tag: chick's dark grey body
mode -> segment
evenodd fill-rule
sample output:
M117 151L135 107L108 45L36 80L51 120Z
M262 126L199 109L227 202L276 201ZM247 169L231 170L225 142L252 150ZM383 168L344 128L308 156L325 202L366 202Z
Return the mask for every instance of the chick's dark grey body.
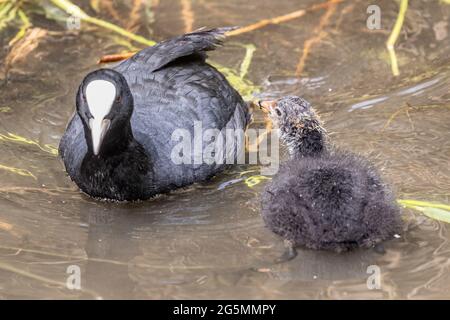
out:
M275 233L297 245L313 249L321 249L337 251L344 251L358 247L370 247L401 232L401 222L399 209L392 193L382 181L376 170L363 158L349 152L340 151L327 144L325 131L314 111L306 101L297 97L288 97L280 100L270 115L280 128L282 141L289 146L291 158L282 165L278 173L267 186L262 196L262 216L267 226Z
M205 62L205 51L212 50L218 45L226 29L216 29L207 31L201 31L171 39L144 50L112 69L124 77L130 89L134 103L134 109L131 115L130 126L126 145L121 152L115 152L113 147L108 155L104 149L98 156L92 154L88 143L89 139L79 112L74 115L60 143L60 153L70 176L80 188L91 196L119 200L146 199L156 194L207 179L225 168L225 163L193 163L194 153L190 163L175 164L171 158L172 151L179 142L171 138L175 130L182 129L194 140L194 124L197 120L201 125L203 130L213 128L220 130L229 129L245 129L249 118L247 107L241 97L230 85L221 73ZM124 137L116 142L120 145ZM105 140L113 138L107 136ZM204 142L203 149L207 146Z
M282 165L277 175L265 190L262 198L263 216L265 222L273 232L291 241L297 245L315 249L323 249L337 251L343 251L357 247L370 247L400 232L399 210L395 203L391 193L383 184L375 170L363 159L355 155L336 151L331 154L318 157L309 157L291 160Z

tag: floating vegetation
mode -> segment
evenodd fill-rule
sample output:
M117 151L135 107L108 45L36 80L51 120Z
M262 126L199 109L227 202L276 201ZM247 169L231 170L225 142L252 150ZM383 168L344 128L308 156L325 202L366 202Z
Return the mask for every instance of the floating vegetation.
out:
M400 74L395 50L394 46L397 40L403 25L404 20L405 16L408 6L408 0L401 0L400 7L396 21L392 31L386 43L386 46L390 56L392 72L394 76L398 76Z
M0 170L4 170L21 176L26 176L31 177L36 180L37 180L36 176L35 176L29 171L25 169L22 169L4 165L0 164Z
M346 0L331 0L326 2L314 5L306 9L300 9L284 15L266 19L261 20L253 24L228 32L226 36L234 36L253 31L257 30L270 25L275 25L287 22L304 16L307 12L312 11L317 11L317 10L329 7L331 5L339 3Z
M194 17L194 13L192 9L192 5L191 0L181 0L181 7L182 5L181 15L184 22L184 32L187 33L192 32L195 18Z
M19 10L18 13L18 15L22 24L19 30L12 40L10 40L9 45L9 46L13 46L14 44L25 36L26 32L31 26L30 20L28 18L25 13L21 10Z
M136 54L136 51L131 51L133 52L128 52L116 54L105 55L100 58L97 63L99 64L106 63L111 63L120 61L125 60L131 57L135 54Z
M240 76L235 70L215 64L213 64L220 72L224 74L224 75L233 87L242 95L245 100L249 100L252 99L254 94L259 92L260 88L254 84L249 80L240 77Z
M8 113L12 111L12 109L10 107L6 106L4 107L0 107L0 113Z
M334 12L337 4L346 0L331 0L329 1L317 4L305 9L301 9L287 14L271 18L261 20L257 22L244 27L239 28L226 33L227 37L235 36L254 31L270 25L279 24L293 20L304 16L307 12L316 11L322 9L327 9L315 33L317 33L317 39L311 40L310 47L315 43L322 39L326 33L322 31L323 27L327 24L329 19ZM259 87L255 85L250 81L245 78L248 73L252 58L256 47L252 44L238 44L246 48L246 53L241 64L239 72L229 68L220 65L212 61L207 61L224 74L233 87L235 87L246 100L250 100L254 94L259 92ZM193 14L190 1L183 1L182 5L183 9L182 15L185 26L185 31L191 31L193 28ZM100 58L99 63L108 63L120 61L129 58L137 52L128 52L118 54L106 55ZM296 74L299 75L303 69L307 57L309 53L309 46L307 49L305 43L305 48L303 56L298 65Z
M250 188L252 188L260 183L264 180L271 180L271 178L266 176L258 175L254 175L245 179L245 184Z
M109 22L93 17L92 17L87 14L77 6L68 0L49 0L56 6L63 10L68 14L74 17L78 18L82 21L104 28L126 37L132 40L147 46L151 46L155 44L155 42L138 35L137 35Z
M217 68L220 72L224 74L227 79L236 90L247 100L251 100L254 94L259 92L260 88L252 83L250 80L246 79L253 57L253 55L256 49L256 46L252 44L232 43L233 44L242 47L246 50L244 57L240 65L239 72L210 61L208 61L210 64Z
M6 1L0 1L0 31L10 25L14 27L20 26L18 32L9 43L11 47L19 40L25 36L27 29L33 25L30 19L26 12L36 12L45 13L47 18L57 21L68 21L69 18L74 19L79 19L80 22L85 22L89 24L94 25L113 32L143 45L150 46L155 44L155 42L144 37L133 33L121 27L109 22L89 15L76 5L69 0L29 1L22 1L14 0ZM95 1L92 2L95 6Z
M8 231L8 232L12 230L13 228L13 226L9 223L1 221L0 222L0 230Z
M381 130L381 132L384 132L399 114L403 111L404 111L407 116L411 126L411 129L414 130L414 125L412 121L411 117L409 113L409 110L414 108L408 103L406 103L406 106L400 108L391 115Z
M398 200L398 203L404 207L413 209L421 212L428 217L432 219L437 220L448 223L450 223L450 205L434 203L430 202L414 200Z
M247 44L245 45L241 45L246 49L246 53L244 58L241 64L240 69L240 73L239 75L241 79L244 79L246 76L249 70L250 65L253 57L254 51L255 53L256 47L252 44Z
M14 5L10 2L7 2L6 4L0 7L0 31L4 28L14 19L15 19L17 13L17 9L12 6Z
M15 134L9 132L5 135L0 133L0 141L6 141L15 143L33 145L37 147L41 150L54 156L58 156L58 149L50 144L46 144L42 145L37 142Z
M31 27L31 23L28 17L22 9L22 1L10 0L12 1L0 1L0 33L4 29L9 26L17 27L18 31L14 37L8 42L9 46L13 46L17 42L25 36L27 29Z
M20 238L21 235L16 231L14 225L11 224L5 221L0 220L0 230L4 231L12 235L17 238Z
M8 53L5 59L5 74L7 74L11 66L18 62L26 60L29 54L38 46L40 42L47 34L47 30L39 28L30 28L25 30L23 35L20 31L10 42L11 44L11 48Z
M106 63L118 61L131 57L140 48L135 48L127 39L146 46L153 46L156 42L131 32L126 29L107 21L91 16L70 0L51 0L45 1L41 0L36 2L24 0L25 1L0 1L0 31L2 24L6 25L11 21L17 20L15 25L20 24L19 30L10 43L12 47L21 39L27 37L27 31L32 27L32 23L26 13L30 6L39 7L44 10L47 17L56 21L67 21L71 18L111 31L125 38L121 40L115 37L115 42L131 50L131 52L109 55L100 59L99 63ZM284 23L301 17L310 12L326 8L326 11L320 20L318 25L314 30L312 38L305 42L303 52L296 69L296 75L300 75L304 68L306 60L312 47L328 34L322 29L328 24L330 17L335 13L336 5L346 0L330 0L320 3L279 16L263 19L254 23L227 33L228 37L235 36L254 31L272 25ZM211 62L217 68L223 73L234 87L247 99L251 99L252 95L258 92L259 88L245 78L248 73L252 58L256 47L252 44L245 44L246 52L239 71ZM195 17L190 0L182 1L182 15L186 33L194 28ZM96 13L100 11L100 6L108 7L114 17L120 19L118 13L112 8L111 4L97 0L91 0L90 5ZM138 15L136 9L141 7L141 1L135 1L133 7L133 11L130 16L130 22L127 27L136 22ZM27 52L22 49L17 52ZM36 35L35 31L29 35ZM33 45L28 47L33 50Z
M328 25L330 21L331 16L335 13L336 9L336 5L338 1L332 1L325 12L320 19L318 26L313 30L313 37L306 40L304 46L303 52L297 65L295 74L300 77L306 64L306 60L312 47L323 40L328 34L328 33L324 31L324 27Z

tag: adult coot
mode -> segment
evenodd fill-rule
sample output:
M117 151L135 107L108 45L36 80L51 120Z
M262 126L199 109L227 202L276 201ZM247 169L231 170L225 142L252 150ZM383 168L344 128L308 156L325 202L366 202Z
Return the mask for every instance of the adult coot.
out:
M262 196L262 215L267 227L295 245L315 249L326 249L336 251L343 251L358 247L369 247L392 237L401 231L401 222L399 209L390 190L384 185L376 170L363 158L354 154L334 149L327 142L325 129L309 103L301 98L290 95L275 102L260 102L261 108L268 112L270 118L278 125L282 142L287 145L290 153L290 160L283 164L275 177L267 186Z
M80 84L76 98L76 110L60 142L59 151L69 175L82 191L93 197L117 200L130 200L147 199L157 194L207 179L224 169L227 161L217 161L213 163L202 161L202 155L211 144L198 144L198 138L194 134L194 128L224 130L228 129L245 130L249 118L248 107L239 94L215 68L205 62L206 51L213 50L220 44L228 27L208 30L201 30L171 39L145 49L111 69L99 69L87 75ZM173 160L173 156L183 156L184 149L177 154L177 146L185 136L180 136L176 140L172 135L177 129L191 137L193 141L185 141L189 149L188 161L178 162ZM223 159L227 156L236 158L237 148L227 153L220 150L215 159Z

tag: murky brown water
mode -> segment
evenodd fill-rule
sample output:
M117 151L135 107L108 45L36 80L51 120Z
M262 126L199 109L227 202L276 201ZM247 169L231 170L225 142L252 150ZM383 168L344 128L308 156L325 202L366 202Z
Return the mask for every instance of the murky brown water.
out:
M450 234L448 225L434 221L415 212L403 210L408 231L399 239L386 243L386 255L364 250L340 255L330 253L300 250L297 259L276 266L272 262L284 252L283 242L265 228L259 215L259 194L265 182L251 188L241 182L221 189L223 183L238 178L247 167L240 167L211 181L137 204L117 204L96 202L81 194L66 175L61 162L52 152L57 145L74 107L75 90L83 76L95 67L99 56L124 50L113 39L94 30L77 34L49 34L26 59L12 67L8 84L0 88L0 298L269 298L450 298ZM411 3L397 49L401 75L393 79L384 43L396 16L397 6L394 1L380 1L382 31L369 31L366 27L368 1L347 1L338 5L323 31L327 33L311 50L300 78L294 76L306 40L312 36L325 10L309 13L298 19L231 38L226 46L211 55L212 60L228 67L238 69L245 52L241 44L254 44L256 48L247 78L262 87L259 96L303 95L316 106L336 144L368 155L394 187L399 197L450 203L450 33L449 24L450 6L431 0ZM243 25L310 6L318 1L266 0L236 1L186 1L170 0L154 5L152 17L136 31L158 40L183 33L191 22L181 18L184 5L191 3L194 28L205 26ZM67 268L72 265L80 266L83 291L70 291L64 285L68 276ZM366 285L368 265L379 265L382 277L381 290L369 290ZM257 113L254 126L262 126L262 115ZM101 17L116 22L111 14L105 12ZM127 22L128 10L118 13ZM8 34L2 33L0 37L4 45ZM41 26L55 26L43 21Z

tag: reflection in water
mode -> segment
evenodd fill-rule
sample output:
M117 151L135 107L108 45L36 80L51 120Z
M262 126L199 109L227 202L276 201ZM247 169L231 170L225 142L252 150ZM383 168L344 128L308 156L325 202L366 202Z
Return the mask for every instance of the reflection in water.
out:
M307 281L310 280L331 280L333 281L351 279L358 279L363 282L366 282L368 275L368 267L372 265L376 265L377 261L380 257L380 253L375 252L375 250L364 250L351 252L344 255L331 252L326 252L306 250L301 250L295 260L291 263L286 263L278 265L271 270L271 276L278 279L283 279L288 281L295 279Z
M389 98L385 97L382 97L378 98L372 99L357 103L351 106L349 111L351 111L359 109L367 109L373 107L374 105L387 100Z
M401 238L385 243L386 254L379 254L371 250L340 254L302 250L294 260L279 264L273 263L285 252L283 242L265 228L259 214L259 195L266 181L249 188L239 173L256 168L238 167L203 184L198 184L149 201L132 204L119 204L94 201L81 194L67 177L61 163L52 151L57 145L74 107L75 88L86 73L97 67L95 63L101 55L128 50L116 44L114 39L93 30L79 33L47 35L25 60L11 67L8 83L0 85L0 298L246 298L447 298L450 281L450 250L448 226L408 210L403 210L407 230ZM411 3L397 50L401 74L399 78L392 77L385 50L388 30L370 31L365 28L366 3L360 1L348 9L348 3L339 4L324 29L328 34L310 50L300 77L295 77L296 66L303 55L303 46L312 34L325 11L311 12L300 18L274 26L270 26L230 39L231 44L209 54L214 62L238 70L245 53L245 45L252 44L256 47L247 77L261 89L255 98L273 98L288 94L302 95L314 104L336 144L370 157L396 191L399 197L445 203L450 203L450 129L449 124L450 88L449 42L441 34L435 37L434 25L450 17L450 6L432 0ZM266 17L281 15L312 5L316 1L240 1L192 1L190 10L194 12L187 24L180 14L179 1L164 1L154 6L150 26L154 40L161 40L200 26L247 25ZM83 291L70 291L65 286L69 265L79 265ZM378 1L383 13L383 28L388 28L395 19L398 8L394 1ZM381 289L369 290L366 283L370 264L379 266L381 274ZM255 127L263 127L263 116L255 111ZM104 12L107 19L119 23L109 12ZM143 27L138 33L148 34Z
M129 275L127 264L118 264L102 262L98 260L129 261L139 255L139 251L138 244L131 237L132 231L136 227L134 219L126 219L123 215L116 211L112 211L106 208L82 204L80 212L87 214L88 222L88 228L87 241L85 246L86 254L92 260L88 260L85 267L85 285L97 292L106 292L109 299L117 295L117 288L120 288L120 295L125 296L133 296L133 290L136 285Z

